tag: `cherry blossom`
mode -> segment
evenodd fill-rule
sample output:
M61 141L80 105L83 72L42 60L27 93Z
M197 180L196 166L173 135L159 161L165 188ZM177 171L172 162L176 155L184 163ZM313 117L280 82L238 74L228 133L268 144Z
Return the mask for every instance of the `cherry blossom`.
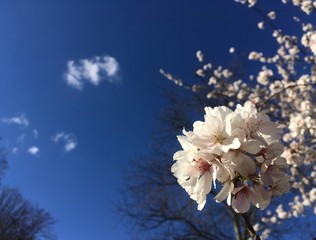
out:
M191 198L198 203L198 209L202 210L206 203L206 198L212 188L212 183L216 188L216 181L220 182L223 187L215 197L216 202L221 202L227 198L227 204L232 206L235 211L243 213L248 211L250 207L250 203L261 209L267 208L271 200L271 196L277 196L281 195L289 190L289 179L283 170L287 167L287 161L281 155L283 152L283 147L279 140L278 130L276 124L272 123L267 115L256 111L255 105L247 101L244 105L237 105L235 112L226 106L212 108L208 107L205 108L205 121L196 121L193 125L193 131L183 131L183 135L177 137L183 149L174 154L174 158L175 162L171 169L179 184L184 188Z

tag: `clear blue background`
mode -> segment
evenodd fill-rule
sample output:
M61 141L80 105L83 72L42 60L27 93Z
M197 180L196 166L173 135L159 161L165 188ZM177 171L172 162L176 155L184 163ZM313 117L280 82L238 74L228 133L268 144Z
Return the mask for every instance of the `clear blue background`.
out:
M266 47L274 43L269 33L257 30L257 24L261 19L255 12L230 0L76 0L0 0L0 118L25 114L31 123L28 127L22 127L0 123L0 134L3 138L2 144L8 152L9 168L6 172L4 183L19 188L24 197L49 211L57 221L55 228L59 240L130 239L131 228L125 228L122 218L115 210L115 204L121 199L121 192L124 187L122 168L133 168L129 164L129 159L139 154L146 153L157 114L164 104L164 100L161 94L162 86L171 86L159 73L160 67L181 77L191 79L197 66L195 55L197 50L202 49L206 57L219 64L224 63L230 58L228 50L232 46L243 52L270 50ZM99 56L105 54L110 55L117 59L120 65L121 84L112 84L105 81L98 87L86 84L82 92L70 87L63 80L63 75L67 70L67 61ZM77 149L67 153L63 151L61 143L56 144L51 141L51 137L61 131L74 134L78 142ZM33 156L26 152L32 145L40 147L39 155ZM21 134L25 134L25 141L22 146L17 140ZM10 153L13 146L19 146L19 151L14 154ZM32 132L36 128L40 137L34 138Z

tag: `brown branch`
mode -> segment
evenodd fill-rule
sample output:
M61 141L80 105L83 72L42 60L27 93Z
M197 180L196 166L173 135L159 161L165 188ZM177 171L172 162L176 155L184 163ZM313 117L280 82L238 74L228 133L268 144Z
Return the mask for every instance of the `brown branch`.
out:
M236 240L242 240L241 229L240 223L240 219L237 213L231 208L230 208L232 212L233 216L233 222L235 237Z
M246 226L247 229L251 237L255 240L261 240L260 236L257 234L252 225L250 222L249 216L245 213L241 214L241 215L243 218L245 222Z

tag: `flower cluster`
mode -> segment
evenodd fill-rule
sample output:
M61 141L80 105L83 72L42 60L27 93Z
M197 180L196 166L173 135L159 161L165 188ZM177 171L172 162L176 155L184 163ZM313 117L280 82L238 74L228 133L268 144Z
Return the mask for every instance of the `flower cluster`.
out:
M214 108L206 107L205 121L196 121L193 125L193 131L188 132L183 129L183 135L177 137L183 149L175 153L173 158L176 162L172 166L171 170L181 186L185 189L192 199L198 203L198 209L202 210L206 202L206 196L212 189L212 184L216 189L216 181L220 182L223 187L215 197L216 202L221 202L227 198L227 204L232 206L235 211L243 213L248 211L250 207L250 203L261 209L265 209L270 203L272 196L279 196L290 190L289 176L284 171L287 166L287 162L285 158L280 155L283 153L283 146L280 142L279 130L277 124L273 123L266 114L258 112L252 102L248 101L242 106L238 104L235 111L223 106Z

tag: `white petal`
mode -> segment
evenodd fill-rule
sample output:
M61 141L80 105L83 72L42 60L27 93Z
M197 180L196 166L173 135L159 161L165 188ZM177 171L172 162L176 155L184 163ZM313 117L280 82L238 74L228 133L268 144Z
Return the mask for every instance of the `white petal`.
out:
M223 144L222 149L224 152L228 152L230 148L231 149L237 149L239 148L241 144L238 138L234 138L230 137L231 138L224 139L222 144L222 146Z
M201 211L204 207L206 203L206 201L205 199L202 203L198 204L198 210Z
M229 182L226 182L221 190L215 197L216 202L221 202L227 198L231 193L231 191L232 191L234 187L233 183Z
M208 134L213 134L218 132L222 132L224 127L223 123L219 118L212 116L211 116L207 118L206 122L205 122L208 133L207 131Z
M185 151L188 150L196 148L187 138L188 137L184 136L180 135L181 136L177 136L178 140L181 145L181 146Z
M194 134L199 135L199 136L205 134L205 123L201 121L198 121L194 122L193 126L193 130Z

